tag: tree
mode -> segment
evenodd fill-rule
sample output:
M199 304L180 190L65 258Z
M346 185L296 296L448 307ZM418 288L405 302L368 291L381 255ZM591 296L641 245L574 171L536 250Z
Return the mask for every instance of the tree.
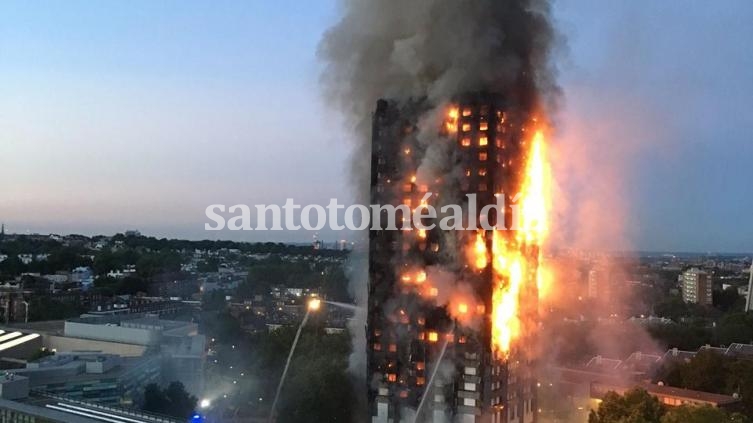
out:
M213 256L208 259L197 263L197 272L202 273L213 273L218 272L219 266L219 260Z
M195 410L197 402L197 398L189 394L185 389L184 385L181 382L175 381L170 383L164 392L170 404L170 411L169 415L184 419L189 417Z
M668 376L671 384L684 388L701 391L721 393L721 391L726 386L727 370L727 361L725 357L712 351L705 350L700 352L695 355L690 362L676 367L677 374Z
M347 373L347 358L350 351L349 335L327 335L322 326L315 326L312 322L312 326L305 330L301 338L288 375L288 379L282 392L277 413L278 421L289 423L328 422L351 422L353 418L355 398L353 387ZM294 328L274 332L267 338L269 342L262 346L262 354L268 356L262 362L269 363L269 368L274 375L271 380L278 380L294 335Z
M28 313L29 321L60 320L78 316L87 311L87 308L81 304L80 299L76 299L72 302L66 302L49 297L43 296L34 296L29 300Z
M745 423L749 421L746 417L738 413L730 414L723 410L718 408L713 408L709 406L698 407L684 406L669 409L665 415L661 418L660 423Z
M155 383L150 384L145 387L142 409L145 411L166 415L183 420L187 419L195 410L197 399L186 392L184 386L181 382L175 381L169 384L167 388L163 390Z
M713 293L713 305L724 312L743 310L745 301L743 297L738 292L736 287L732 286L720 291L715 290Z
M729 413L724 410L707 406L700 407L694 406L665 407L657 399L641 389L635 389L622 396L612 391L607 394L597 410L592 410L589 416L589 423L750 423L750 419L739 413Z
M151 383L145 387L144 394L144 398L142 408L145 411L162 414L166 414L169 404L166 396L160 387L155 383Z
M223 290L214 290L206 293L202 297L202 310L207 311L218 311L223 310L227 306L226 295Z
M655 398L642 389L634 389L627 392L622 396L614 392L608 392L597 410L592 410L589 416L588 423L659 423L661 418L665 412L664 406Z
M9 277L14 277L26 272L27 268L15 254L14 256L7 257L7 259L0 263L0 274L5 275Z

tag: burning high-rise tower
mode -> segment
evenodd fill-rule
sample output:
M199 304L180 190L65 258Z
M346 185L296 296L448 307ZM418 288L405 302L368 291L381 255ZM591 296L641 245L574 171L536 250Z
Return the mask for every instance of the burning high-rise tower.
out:
M367 326L369 402L372 422L427 421L486 422L535 422L535 342L540 234L544 229L544 217L542 140L534 117L511 111L503 96L490 94L460 95L444 107L442 118L436 123L436 138L430 144L416 136L424 108L421 101L401 103L380 100L374 113L371 170L371 199L374 204L406 205L410 210L426 206L428 200L438 209L441 205L458 204L469 214L495 203L497 196L507 196L506 222L495 222L495 214L466 216L478 222L486 221L499 230L381 230L370 232L370 276ZM434 143L446 143L431 165L444 170L441 176L425 170ZM469 204L468 194L476 194L476 205Z
M366 334L354 332L352 369L365 369L370 422L456 421L465 422L530 422L535 420L535 362L540 250L546 222L546 162L543 136L547 131L548 115L557 93L550 57L554 36L548 0L382 0L347 0L341 20L326 33L319 52L326 63L323 80L330 103L340 108L358 134L353 169L358 194L369 192L372 204L403 206L411 211L431 205L440 212L444 206L459 206L467 219L479 219L483 207L505 197L507 206L503 223L490 216L488 222L496 229L371 230L370 239L368 293L355 287L360 303L367 309ZM358 354L366 343L366 354ZM475 202L465 195L476 194Z

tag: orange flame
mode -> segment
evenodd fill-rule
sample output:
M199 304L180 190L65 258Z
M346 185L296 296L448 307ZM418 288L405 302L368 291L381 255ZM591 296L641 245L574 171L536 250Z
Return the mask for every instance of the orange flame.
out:
M549 208L549 168L546 159L544 137L542 131L536 131L528 151L525 173L520 193L516 232L513 237L506 236L502 231L497 230L493 231L492 252L492 264L495 281L492 298L492 342L495 352L507 357L514 343L522 334L524 322L531 317L523 315L533 309L520 302L529 300L524 294L531 288L544 291L549 278L540 271L540 255L539 248L547 232L547 212Z
M479 230L476 235L473 247L474 264L477 269L481 270L487 267L488 263L488 256L486 243L484 235L484 230Z

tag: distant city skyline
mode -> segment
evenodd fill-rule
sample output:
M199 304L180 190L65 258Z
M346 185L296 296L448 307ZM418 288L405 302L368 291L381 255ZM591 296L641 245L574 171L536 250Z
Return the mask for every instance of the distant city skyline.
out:
M312 232L206 232L204 210L208 204L283 204L286 199L325 205L331 197L352 202L348 172L350 147L348 124L323 102L318 81L322 66L315 55L321 34L339 17L335 0L312 3L300 2L138 2L100 4L86 1L29 3L17 1L0 3L0 218L9 232L112 234L134 228L157 237L254 241L309 242ZM601 248L661 251L753 252L753 225L748 217L753 206L753 142L753 112L747 103L753 96L753 51L748 42L753 36L753 4L740 0L687 7L682 1L557 1L554 16L567 41L560 54L560 82L564 95L555 138L561 197L577 207L620 218L602 220L604 236L583 241ZM342 234L320 232L322 240L351 238ZM574 220L569 231L578 232Z

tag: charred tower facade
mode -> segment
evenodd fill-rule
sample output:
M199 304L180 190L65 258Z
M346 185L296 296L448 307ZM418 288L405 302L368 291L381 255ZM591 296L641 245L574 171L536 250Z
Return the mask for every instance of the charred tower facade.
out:
M438 229L371 230L370 234L369 287L367 332L369 413L371 422L439 422L528 423L536 421L535 337L539 246L518 230L478 229L446 230ZM399 206L412 211L429 203L439 212L443 205L456 204L463 209L465 227L472 220L515 229L512 210L525 179L535 118L510 111L503 95L476 93L457 97L444 106L428 106L425 100L395 102L380 99L373 115L371 167L371 204ZM483 206L497 204L499 195L507 198L504 222L497 222L495 214L481 216ZM443 214L422 223L440 223ZM509 265L522 257L525 266ZM382 228L389 223L383 213Z

